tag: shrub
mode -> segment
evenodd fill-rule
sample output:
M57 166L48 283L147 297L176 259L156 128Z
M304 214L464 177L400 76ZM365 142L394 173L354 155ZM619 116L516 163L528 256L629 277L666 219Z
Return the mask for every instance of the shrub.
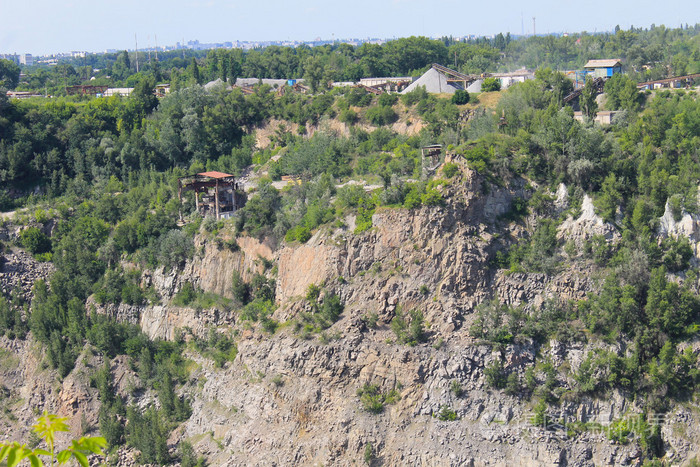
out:
M384 397L377 385L373 385L366 383L362 388L358 389L357 394L360 398L360 402L365 410L376 415L384 411Z
M451 102L457 105L462 105L466 104L470 101L470 97L469 93L465 90L458 90L460 89L456 90L451 99Z
M160 239L158 251L158 257L159 263L164 265L168 269L182 265L187 259L191 258L194 252L194 243L192 239L179 230L174 229L169 231Z
M346 109L341 112L339 116L339 120L344 123L348 125L352 125L358 121L358 116L356 112L355 112L351 109Z
M486 378L487 382L491 388L500 389L506 388L507 378L503 364L500 358L490 364L484 371Z
M397 308L396 315L391 323L391 329L395 334L399 343L406 344L412 346L425 341L426 339L424 327L424 318L423 313L419 310L415 309L409 312L409 320L406 319L400 308Z
M378 414L383 412L385 404L392 404L401 399L397 389L393 389L386 393L381 392L378 385L374 385L367 383L365 385L357 390L357 394L360 398L360 402L365 410L371 413Z
M269 279L257 272L253 277L249 286L251 295L255 299L273 302L275 299L275 282L273 279Z
M451 384L450 385L450 391L456 396L454 397L459 397L463 394L463 389L460 383L456 380L452 380Z
M249 289L248 285L244 282L239 272L234 270L232 277L232 290L234 298L240 303L245 305L249 299Z
M379 96L378 100L378 104L381 106L386 106L390 107L394 105L395 105L398 100L398 95L396 94L392 94L384 93Z
M511 373L507 378L504 392L509 395L514 396L520 392L520 381L516 373Z
M606 239L603 235L594 235L591 239L586 241L584 245L584 252L586 256L592 258L598 266L605 266L612 255L612 247L608 243Z
M443 196L440 192L433 188L432 189L428 189L425 193L421 195L420 199L422 204L428 206L435 206L444 205L445 203Z
M669 238L665 240L662 245L666 250L662 258L663 263L670 272L677 272L685 270L689 267L689 262L693 254L689 241L685 236L678 239Z
M173 304L180 306L186 306L190 304L196 300L197 296L197 292L191 282L185 282L180 289L176 294L173 300Z
M369 329L375 329L378 327L378 323L379 319L378 315L376 312L372 312L362 317L362 320Z
M351 88L345 95L345 99L347 100L348 104L352 106L365 107L371 103L372 99L372 95L365 90L361 88Z
M614 421L610 426L608 432L608 438L611 440L621 444L627 444L628 439L631 434L630 420L626 419L620 419Z
M312 235L309 228L303 225L297 225L286 232L285 237L285 241L290 242L297 241L301 243L306 243L310 239Z
M369 443L365 445L364 454L363 458L365 463L370 466L374 458L374 452L373 447L371 443Z
M459 170L459 166L458 165L454 163L448 162L443 165L442 170L444 176L448 178L452 178Z
M548 423L547 408L548 408L546 403L544 400L540 400L534 409L534 414L531 420L533 425L543 428L547 428L546 427Z
M501 87L500 82L497 78L488 77L490 78L485 78L481 86L481 91L484 92L488 92L499 91Z
M51 249L51 240L36 227L30 227L23 230L20 235L20 242L23 247L33 254L39 254L49 252Z
M389 125L395 122L398 118L398 116L394 110L390 107L380 105L375 107L370 108L366 111L365 116L369 122L373 125L378 126Z
M376 206L372 201L365 198L359 198L358 209L356 219L356 227L353 233L358 234L364 232L372 227L372 217L375 211Z
M457 419L456 412L445 405L443 405L440 410L437 416L438 419L442 421L454 421Z

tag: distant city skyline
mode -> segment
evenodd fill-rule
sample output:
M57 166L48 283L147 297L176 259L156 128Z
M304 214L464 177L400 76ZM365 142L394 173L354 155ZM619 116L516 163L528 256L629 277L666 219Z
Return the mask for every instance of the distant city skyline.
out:
M353 2L332 2L317 0L250 2L226 0L155 0L144 2L125 0L119 3L108 3L103 1L71 0L60 2L45 0L27 0L23 2L0 0L3 19L0 29L0 53L26 53L41 55L73 51L102 52L108 49L135 49L135 34L140 48L169 45L196 39L204 43L217 43L241 41L302 41L365 38L369 37L387 39L412 36L486 36L509 32L514 35L532 34L534 16L537 34L568 32L589 32L612 31L617 24L624 29L663 24L671 28L700 22L700 2L686 2L679 8L659 8L659 3L648 0L590 0L586 2L556 2L541 0L522 2L507 0L499 2L445 0L439 3L422 0L357 0Z

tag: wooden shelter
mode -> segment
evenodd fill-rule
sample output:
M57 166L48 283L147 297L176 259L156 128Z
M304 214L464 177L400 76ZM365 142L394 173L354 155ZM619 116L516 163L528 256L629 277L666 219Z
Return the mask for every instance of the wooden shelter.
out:
M428 175L434 172L437 167L441 164L442 150L443 148L441 144L433 144L421 148L422 160L422 174L423 178L427 178Z
M234 175L215 171L209 171L178 178L179 197L181 204L184 191L194 191L197 212L204 216L210 215L218 219L231 217L235 212L245 204L245 195L238 185Z

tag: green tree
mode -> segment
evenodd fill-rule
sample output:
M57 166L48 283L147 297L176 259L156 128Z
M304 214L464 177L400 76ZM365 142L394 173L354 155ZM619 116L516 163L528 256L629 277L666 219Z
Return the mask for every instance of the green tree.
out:
M19 83L20 71L20 67L12 61L4 59L0 59L0 89L7 89L11 90L15 88Z
M134 88L133 92L130 95L130 99L136 103L138 109L143 115L151 113L152 110L156 108L158 104L158 100L155 94L155 78L151 75L144 75L139 81Z
M112 78L119 80L125 80L131 73L131 67L130 60L128 52L125 50L120 53L112 67Z
M325 89L325 86L321 82L323 78L324 70L323 65L319 57L309 57L306 61L304 65L305 72L304 77L305 82L307 82L311 88L312 92L317 92L321 89Z
M579 104L583 115L588 119L594 119L597 113L598 107L596 99L596 90L592 80L588 79L586 82L579 98Z
M501 87L500 82L497 78L488 77L490 78L485 78L481 86L481 91L484 92L488 92L499 91Z
M196 60L193 56L187 69L187 73L190 78L195 84L201 84L201 79L199 67Z
M607 98L606 107L610 110L626 110L634 112L638 111L640 107L640 95L635 82L629 76L618 73L612 76L605 84L604 90Z

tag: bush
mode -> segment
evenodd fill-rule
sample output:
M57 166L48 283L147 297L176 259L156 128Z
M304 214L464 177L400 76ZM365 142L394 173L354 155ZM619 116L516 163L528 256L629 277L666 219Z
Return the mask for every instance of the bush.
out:
M396 315L391 323L391 329L395 334L399 343L406 344L410 346L413 346L425 341L426 339L424 327L424 318L423 313L419 310L415 309L409 312L409 320L406 319L400 308L397 308Z
M169 231L159 240L158 255L158 262L163 265L168 269L182 265L187 259L191 258L194 252L194 243L192 239L179 230L174 229Z
M451 102L457 105L462 105L466 104L470 101L470 97L469 93L465 90L458 90L460 89L456 90L451 99Z
M374 452L373 447L371 443L369 443L365 445L364 454L363 458L365 463L370 466L374 458Z
M356 227L353 233L358 234L364 232L372 227L372 217L375 211L376 207L372 201L365 198L360 198L358 204L357 214L355 223Z
M693 254L689 241L685 236L678 239L669 238L663 241L662 245L666 250L662 258L663 263L670 272L677 272L685 270L689 267L689 262Z
M339 120L344 123L348 125L352 125L358 121L358 116L356 112L355 112L351 109L346 109L341 112L339 116Z
M361 88L357 88L353 87L345 95L345 99L347 100L348 104L352 106L365 107L371 103L372 99L372 95L365 90Z
M454 163L448 162L443 165L442 170L443 175L447 178L451 178L459 171L459 167L458 165Z
M456 380L452 380L451 384L450 385L450 390L455 396L456 397L460 397L463 393L463 389L460 383Z
M365 410L376 415L384 411L384 396L379 390L378 386L367 383L360 389L358 389L357 393L360 398L360 402Z
M48 253L51 249L51 240L36 227L30 227L23 230L20 235L20 244L32 254Z
M239 272L234 270L232 277L232 290L234 298L241 304L247 304L249 297L249 289L247 284L243 280Z
M366 111L365 116L369 122L373 125L378 126L389 125L395 122L398 118L398 116L394 110L390 107L380 105L375 107L370 108Z
M420 199L422 204L426 206L440 206L445 204L443 196L437 189L431 188L432 189L427 189L425 193L421 195Z
M487 382L490 387L497 389L505 389L507 382L507 378L503 364L500 358L490 364L484 371L486 378Z
M306 243L310 239L312 235L309 228L303 225L297 225L286 232L285 237L285 241L290 242L297 241L300 243Z
M586 241L584 245L584 252L586 256L592 258L598 266L605 266L612 255L612 247L603 235L594 235L591 239Z
M190 304L196 300L198 294L193 285L189 282L185 282L177 293L174 297L173 302L175 305L182 306L186 306Z
M443 405L440 410L440 411L437 416L438 419L442 421L454 421L457 419L456 412L445 405Z
M381 392L378 385L374 385L367 383L362 387L357 390L357 394L364 409L369 412L374 414L378 414L383 412L385 404L392 404L399 400L400 396L397 389L393 389L386 393Z
M500 81L496 78L489 77L491 78L485 78L481 86L481 92L487 92L500 91L501 87Z
M381 106L386 106L390 107L394 105L395 105L398 100L398 95L396 94L390 94L384 93L379 96L378 100L378 104Z

